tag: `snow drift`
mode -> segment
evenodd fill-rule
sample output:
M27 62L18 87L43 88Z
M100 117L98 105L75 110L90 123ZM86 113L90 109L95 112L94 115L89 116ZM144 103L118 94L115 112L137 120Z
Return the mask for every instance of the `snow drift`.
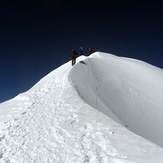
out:
M160 92L162 91L162 70L147 64L143 62L125 58L117 57L109 54L97 52L88 57L83 57L78 58L78 63L72 68L70 62L66 63L43 78L32 88L28 91L19 95L13 99L0 104L0 163L80 163L163 163L163 149L157 145L143 138L142 136L162 146L161 136L162 137L161 121L162 115L162 96ZM134 134L139 133L141 136Z
M129 129L161 146L163 146L163 101L163 70L146 63L138 60L114 56L114 55L103 53L94 53L93 55L76 66L71 72L71 78L77 89L82 98L88 103L99 110L103 112L115 120L119 119L123 125L129 128Z

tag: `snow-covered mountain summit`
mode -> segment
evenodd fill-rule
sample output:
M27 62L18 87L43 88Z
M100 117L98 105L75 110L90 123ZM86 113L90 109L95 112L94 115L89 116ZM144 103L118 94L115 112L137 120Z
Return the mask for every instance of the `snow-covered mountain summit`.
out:
M88 57L83 56L78 59L78 63L72 68L70 62L66 63L43 78L33 87L28 91L19 95L13 99L0 104L0 163L62 163L122 163L145 163L163 163L163 149L157 145L163 146L162 135L163 137L163 131L161 127L163 116L163 102L160 100L163 99L162 90L163 74L162 70L146 63L136 60L120 57L105 53L97 52ZM136 133L142 136L135 135Z

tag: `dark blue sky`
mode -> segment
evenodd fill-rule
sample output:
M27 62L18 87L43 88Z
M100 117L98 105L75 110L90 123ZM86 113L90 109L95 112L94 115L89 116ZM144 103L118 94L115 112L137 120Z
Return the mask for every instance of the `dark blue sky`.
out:
M99 1L66 1L60 0L52 2L47 0L37 2L35 1L15 1L11 2L7 1L0 1L0 57L0 103L16 96L16 95L29 89L43 77L50 72L70 59L69 57L72 48L78 49L81 45L86 49L90 45L96 49L97 47L101 51L115 54L120 56L124 56L143 60L156 66L162 68L163 64L163 5L161 1L156 0L150 1L127 0ZM86 50L84 55L87 55Z

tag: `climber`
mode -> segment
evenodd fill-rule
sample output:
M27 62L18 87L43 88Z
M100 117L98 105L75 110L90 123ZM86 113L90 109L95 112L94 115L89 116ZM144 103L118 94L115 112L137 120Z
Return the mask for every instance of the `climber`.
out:
M79 49L79 56L83 55L84 53L84 49L85 48L81 47Z
M78 53L73 49L72 50L71 56L72 62L72 66L76 64L76 58L78 57Z
M93 48L91 47L89 47L88 50L89 55L90 55L95 52Z

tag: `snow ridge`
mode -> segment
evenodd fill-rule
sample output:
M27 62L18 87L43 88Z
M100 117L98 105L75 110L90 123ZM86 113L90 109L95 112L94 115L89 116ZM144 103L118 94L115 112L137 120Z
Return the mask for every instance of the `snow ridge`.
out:
M122 123L118 119L115 114L110 111L110 116L118 122L116 122L104 114L88 104L81 99L76 89L81 85L75 85L72 77L73 73L81 64L86 67L84 57L80 57L77 65L71 68L71 63L69 62L55 70L42 79L32 88L28 91L19 95L13 99L4 103L0 104L0 163L55 163L119 163L156 163L163 162L163 149L139 136L138 136L131 132L119 123ZM95 99L96 108L101 104L105 112L106 104L103 104L102 99ZM98 80L93 78L91 81L96 83ZM93 93L88 88L87 93ZM88 60L93 60L90 56ZM80 72L82 74L83 66ZM85 82L82 79L81 82Z

